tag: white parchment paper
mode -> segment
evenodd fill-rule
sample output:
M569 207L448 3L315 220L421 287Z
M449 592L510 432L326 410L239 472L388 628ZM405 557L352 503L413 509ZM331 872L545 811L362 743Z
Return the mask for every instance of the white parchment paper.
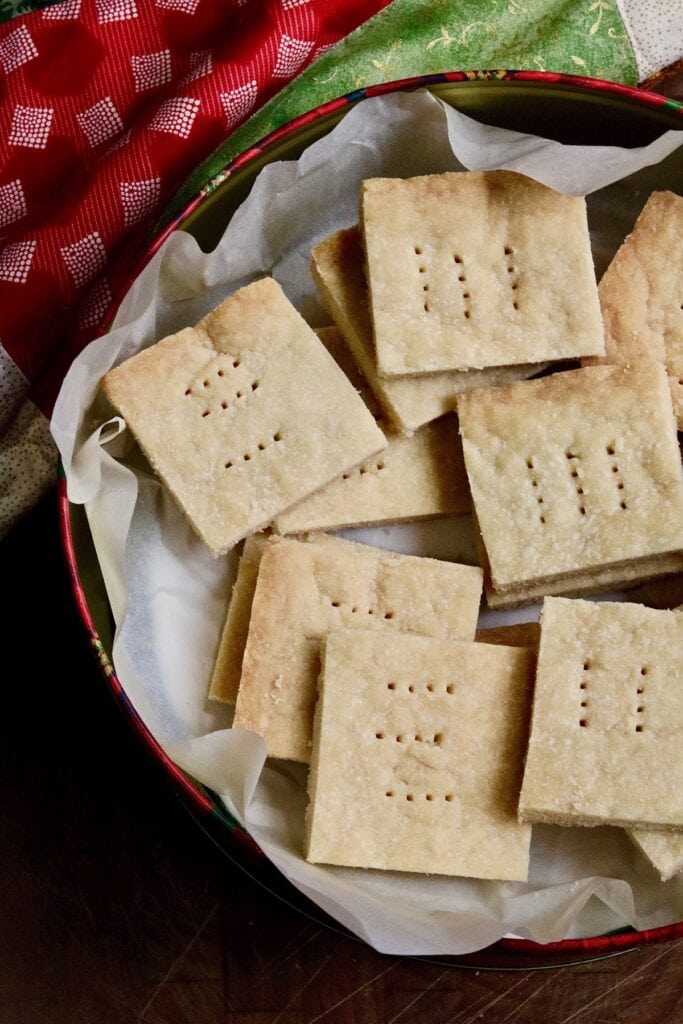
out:
M179 765L217 792L277 866L305 894L377 949L397 954L460 954L484 947L509 932L543 942L599 933L628 925L645 929L683 919L683 878L663 883L620 829L535 827L528 883L495 882L313 866L301 857L305 801L305 768L285 762L265 762L264 744L256 735L230 730L231 711L205 698L234 572L234 556L212 560L164 489L151 474L118 418L101 425L96 398L99 379L108 369L159 338L196 321L236 289L264 274L272 274L314 327L330 321L317 301L308 269L310 246L331 232L356 222L359 182L370 176L405 176L450 170L507 168L523 172L562 192L589 195L589 217L598 273L603 270L653 189L668 188L683 193L682 133L669 132L642 150L571 146L480 125L422 92L371 99L358 104L330 134L310 147L299 160L266 166L213 253L203 254L191 236L175 232L142 273L121 306L111 333L91 344L76 360L65 380L51 424L66 470L70 500L85 505L116 624L113 658L120 680L149 729ZM345 533L389 549L475 562L470 523L463 519ZM485 613L488 623L534 617L528 608L512 613Z

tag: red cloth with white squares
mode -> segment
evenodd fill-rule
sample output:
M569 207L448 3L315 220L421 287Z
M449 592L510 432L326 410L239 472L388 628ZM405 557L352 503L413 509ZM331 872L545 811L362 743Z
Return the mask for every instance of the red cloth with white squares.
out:
M189 172L256 108L319 55L389 2L380 0L202 0L67 0L0 26L0 204L0 346L24 375L28 396L47 414L71 359L95 333L103 314L123 286L152 222Z

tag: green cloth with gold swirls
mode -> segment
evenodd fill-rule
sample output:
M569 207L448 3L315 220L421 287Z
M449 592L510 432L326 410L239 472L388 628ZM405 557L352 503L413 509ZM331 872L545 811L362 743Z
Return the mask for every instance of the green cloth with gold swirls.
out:
M172 214L201 189L232 158L287 121L333 98L370 85L414 76L448 71L498 68L549 71L602 78L630 85L637 84L637 68L633 50L614 0L394 0L389 6L348 36L295 79L230 136L228 140L192 174L167 213Z

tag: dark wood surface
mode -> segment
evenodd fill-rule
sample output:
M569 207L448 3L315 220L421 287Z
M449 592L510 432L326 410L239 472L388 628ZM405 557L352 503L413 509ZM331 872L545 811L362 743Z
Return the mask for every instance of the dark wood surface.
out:
M544 971L474 971L441 964L383 956L310 920L256 885L208 841L130 730L109 695L92 658L73 607L58 541L54 496L50 496L0 544L0 566L5 593L0 825L2 836L0 923L0 1024L312 1024L323 1021L363 1024L532 1024L680 1024L683 1020L683 941L651 946L598 962Z

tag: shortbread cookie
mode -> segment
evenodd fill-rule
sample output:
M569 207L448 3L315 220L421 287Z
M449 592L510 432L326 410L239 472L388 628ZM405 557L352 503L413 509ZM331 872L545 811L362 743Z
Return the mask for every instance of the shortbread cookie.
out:
M648 199L631 233L619 249L600 282L599 294L605 328L606 362L632 365L644 359L653 359L665 364L669 376L679 428L683 428L683 197L670 192L655 192Z
M121 413L150 461L212 553L219 556L244 537L267 526L276 515L387 446L383 434L347 379L273 279L264 279L238 291L196 325L156 343L106 375L102 384L106 395Z
M683 829L683 692L681 669L683 662L683 621L675 612L649 609L641 605L547 598L544 603L530 740L519 806L521 820L573 825L609 824L642 829Z
M413 556L400 555L329 536L315 541L271 539L262 558L253 605L234 722L235 727L250 729L262 735L272 756L307 762L310 756L310 742L320 656L320 642L329 632L345 628L378 630L385 636L401 631L441 638L472 640L481 596L482 574L481 569Z
M459 416L466 464L487 568L487 596L491 605L514 604L546 594L615 587L624 582L632 582L683 568L683 485L670 396L664 369L653 362L631 367L595 366L461 396Z
M261 558L266 546L268 538L267 534L256 534L246 539L240 559L237 575L232 592L208 695L210 699L231 703L235 702L239 685L252 605Z
M356 361L382 407L401 432L408 435L423 425L457 408L457 396L462 392L527 378L542 371L547 364L534 364L465 371L450 371L419 377L384 379L379 376L376 363L363 260L362 243L358 226L335 233L312 249L312 274L322 300L350 348Z
M385 376L510 365L604 354L604 339L584 199L562 195L525 176L507 170L442 174L408 179L372 179L362 183L361 212L377 361L380 373Z
M639 830L627 830L629 835L650 861L660 875L662 881L666 881L683 871L683 833L647 831Z
M363 379L339 331L335 328L326 328L316 332L358 391L386 436L389 444L382 453L339 478L276 519L275 528L282 534L416 520L446 515L465 515L472 509L456 417L451 415L425 426L412 437L401 437L386 421L372 393Z
M328 636L325 646L309 785L310 802L306 824L306 856L309 861L348 866L525 881L528 870L530 828L517 822L516 809L526 737L533 660L526 650L403 635L344 631Z

